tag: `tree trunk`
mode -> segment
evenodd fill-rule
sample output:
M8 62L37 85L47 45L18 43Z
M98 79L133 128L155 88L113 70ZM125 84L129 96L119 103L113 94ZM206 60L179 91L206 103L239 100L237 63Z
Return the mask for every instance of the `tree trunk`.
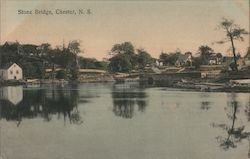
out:
M233 120L231 128L228 130L228 137L226 141L229 141L230 137L234 132L235 121L236 119L236 114L238 106L237 103L234 102L233 105L233 113L232 120Z
M230 39L232 46L233 54L234 58L234 62L236 71L238 71L237 60L236 54L235 49L236 51L234 44L233 38L230 34Z
M55 77L55 64L53 62L52 71L52 79L54 83Z

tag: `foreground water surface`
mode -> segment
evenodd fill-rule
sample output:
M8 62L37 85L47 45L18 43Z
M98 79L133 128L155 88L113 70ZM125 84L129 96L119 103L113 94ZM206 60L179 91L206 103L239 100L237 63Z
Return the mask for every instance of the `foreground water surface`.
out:
M44 86L40 88L4 87L0 88L0 156L4 159L154 159L227 159L250 158L250 102L249 93L198 92L158 87L152 88L129 87L125 85L102 84L83 84L75 86Z

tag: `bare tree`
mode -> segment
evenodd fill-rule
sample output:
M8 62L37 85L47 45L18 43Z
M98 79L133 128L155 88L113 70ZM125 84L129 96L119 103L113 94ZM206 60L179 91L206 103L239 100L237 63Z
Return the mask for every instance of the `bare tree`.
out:
M246 30L240 27L239 25L235 24L233 20L228 20L230 19L223 18L221 22L220 23L219 28L223 30L226 34L226 38L223 40L217 42L217 43L222 44L227 43L225 42L230 42L232 47L232 50L234 58L234 67L233 65L232 69L238 71L237 60L236 50L235 43L236 40L243 41L244 41L243 35L249 34Z

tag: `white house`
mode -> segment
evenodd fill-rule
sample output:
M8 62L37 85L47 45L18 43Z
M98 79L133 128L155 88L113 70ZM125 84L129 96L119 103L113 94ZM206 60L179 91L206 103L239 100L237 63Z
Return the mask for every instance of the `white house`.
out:
M23 73L22 68L15 63L11 63L9 64L8 64L2 68L0 70L0 79L7 80L19 80L23 79Z
M221 53L212 53L209 58L208 61L209 65L221 65L223 61L223 58Z
M179 55L179 56L176 62L175 61L175 66L179 67L184 66L192 66L192 53L191 52L187 52L183 55L184 54Z
M156 66L163 66L163 61L159 60L156 60L155 62Z

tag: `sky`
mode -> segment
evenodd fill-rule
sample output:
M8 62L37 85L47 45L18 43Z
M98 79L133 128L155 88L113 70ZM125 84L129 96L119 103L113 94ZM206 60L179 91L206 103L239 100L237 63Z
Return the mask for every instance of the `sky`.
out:
M230 49L230 42L222 45L213 43L219 41L225 38L225 33L217 28L223 17L234 20L236 24L249 31L249 0L147 0L94 0L90 1L72 0L0 0L1 2L1 35L0 41L2 45L6 41L17 41L23 44L31 43L39 45L43 43L50 43L54 47L65 44L73 40L79 40L81 43L82 55L86 57L93 57L98 59L107 58L111 49L114 44L130 41L137 48L142 48L149 52L153 57L159 57L161 52L175 52L177 49L183 52L190 51L196 54L200 45L207 45L214 49L216 52L220 52L224 55L231 55ZM249 36L245 36L245 42L236 42L236 47L237 51L244 55L249 44ZM55 14L56 9L67 10L75 10L77 14L69 15L71 14ZM42 10L51 10L54 15L34 14L35 9ZM18 10L32 10L33 14L18 14ZM91 14L78 15L79 8L85 11L90 10Z

